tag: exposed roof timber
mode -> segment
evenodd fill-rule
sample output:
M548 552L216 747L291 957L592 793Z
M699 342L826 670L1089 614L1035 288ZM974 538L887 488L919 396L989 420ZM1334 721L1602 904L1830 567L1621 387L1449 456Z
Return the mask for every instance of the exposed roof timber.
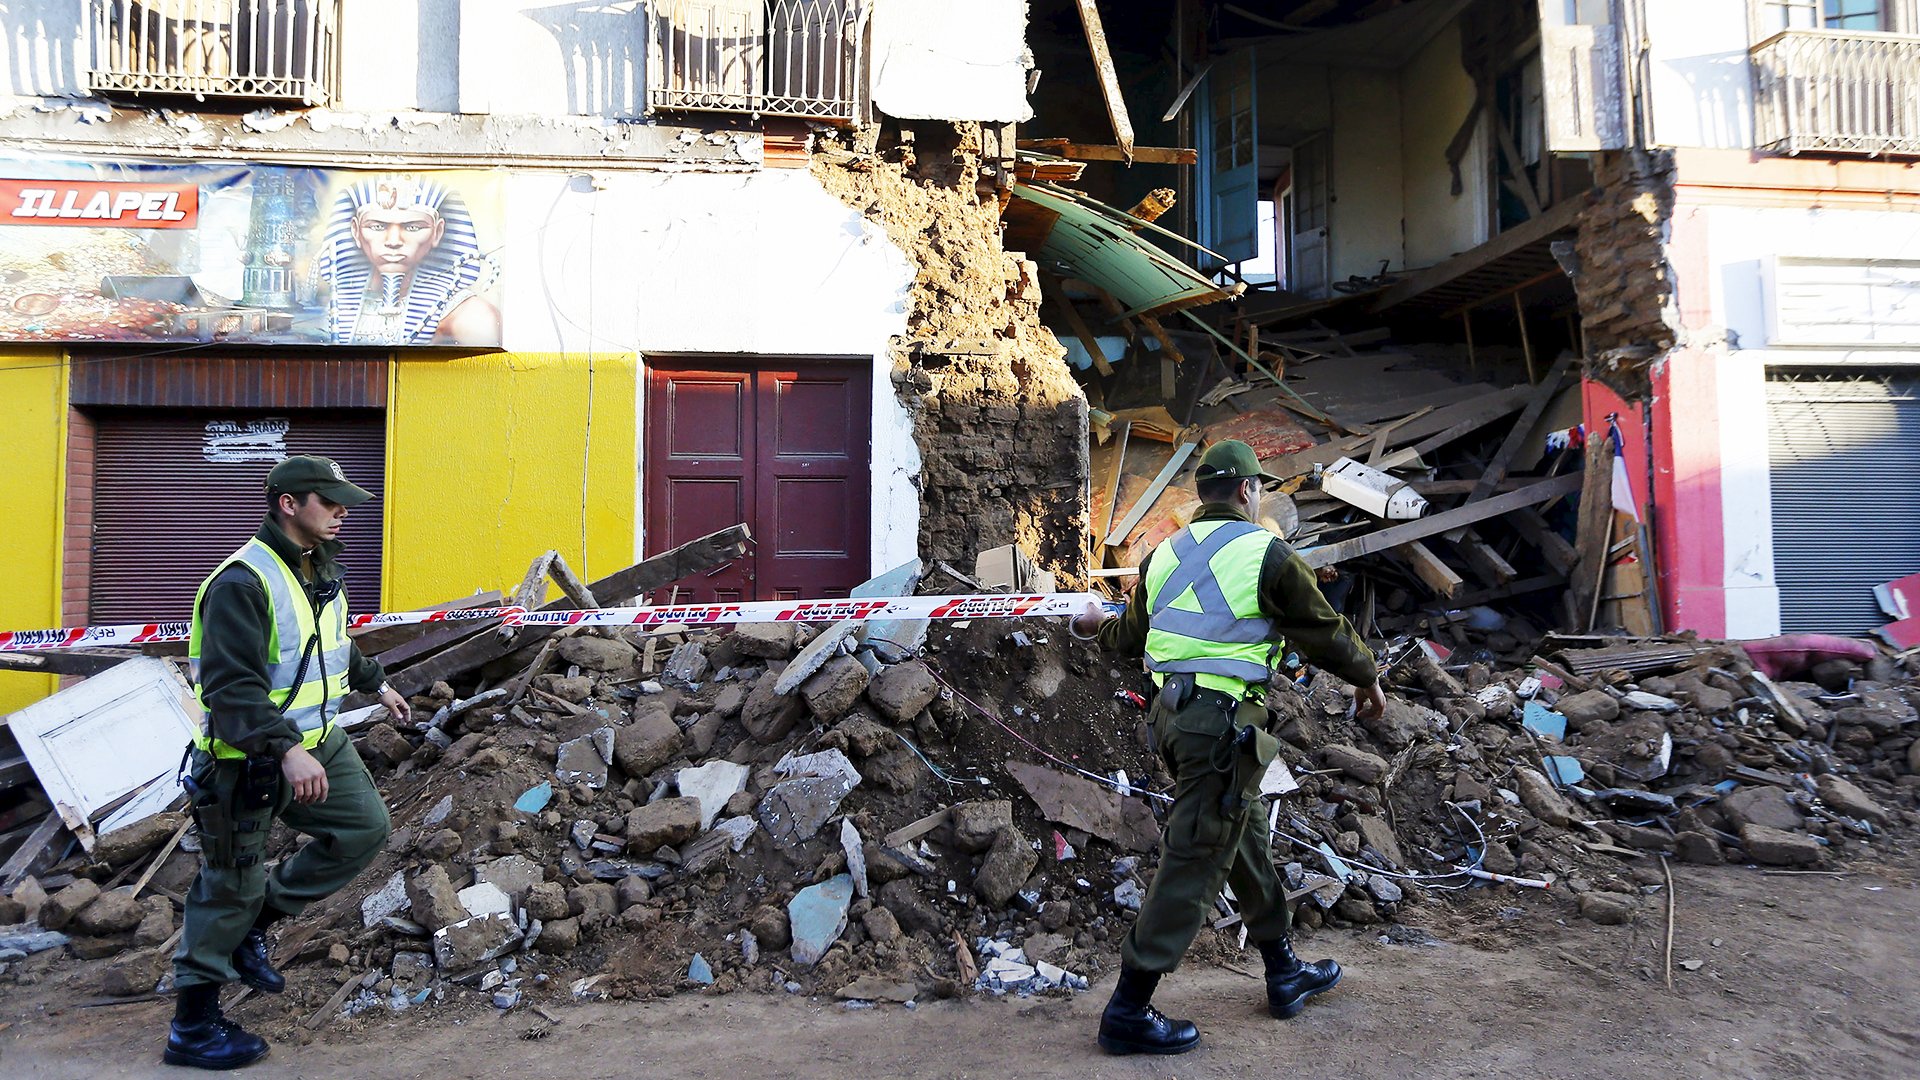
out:
M1402 304L1417 303L1423 307L1454 309L1533 277L1542 277L1558 266L1548 246L1553 239L1574 229L1579 214L1589 202L1585 196L1573 196L1549 208L1542 214L1504 232L1485 243L1388 287L1370 309L1376 313Z

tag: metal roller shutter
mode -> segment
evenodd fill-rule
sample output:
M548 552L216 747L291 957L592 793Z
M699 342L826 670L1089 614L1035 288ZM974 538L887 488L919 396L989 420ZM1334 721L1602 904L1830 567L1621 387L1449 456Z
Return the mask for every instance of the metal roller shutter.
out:
M375 494L376 500L350 513L341 530L350 602L356 612L378 611L382 565L385 421L380 412L184 412L143 410L99 413L96 422L93 556L89 587L90 621L102 624L190 618L194 594L207 573L255 532L265 511L264 478L275 460L287 453L315 453L335 459L351 481Z
M1782 631L1864 634L1890 621L1875 602L1872 587L1920 570L1920 376L1908 373L1770 373L1768 386L1770 470L1775 577L1780 593Z

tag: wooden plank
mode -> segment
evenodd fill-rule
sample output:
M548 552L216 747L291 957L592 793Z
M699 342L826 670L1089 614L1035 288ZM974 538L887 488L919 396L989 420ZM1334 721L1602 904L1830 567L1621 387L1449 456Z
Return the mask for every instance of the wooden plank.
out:
M1498 587L1511 583L1519 577L1518 573L1495 549L1470 529L1467 529L1457 545L1470 570L1488 587Z
M1172 122L1203 79L1215 64L1212 60L1201 65L1181 88L1161 119L1163 123Z
M143 655L140 650L131 648L69 648L39 652L17 651L0 651L0 670L7 670L59 675L91 676Z
M1096 0L1077 0L1076 6L1088 41L1102 94L1123 160L1131 164L1135 159L1135 137L1113 58L1108 46Z
M1549 566L1562 575L1570 575L1579 560L1573 546L1548 525L1544 518L1535 510L1528 509L1509 514L1504 520L1540 553Z
M1077 309L1073 302L1062 294L1055 294L1060 296L1059 308L1071 331L1089 353L1095 368L1101 375L1109 376L1114 374L1114 369L1098 343L1097 338Z
M1575 611L1581 619L1590 622L1594 603L1599 591L1614 515L1611 496L1613 442L1604 432L1587 438L1584 466L1585 485L1580 503L1575 543L1576 565L1570 575L1570 593ZM1571 628L1577 631L1589 629L1585 624Z
M1017 147L1051 153L1064 158L1087 161L1129 161L1154 164L1194 165L1198 163L1197 149L1191 148L1149 147L1131 146L1131 156L1119 146L1081 143L1062 139L1022 139L1017 141Z
M1198 443L1186 442L1181 445L1125 517L1102 541L1108 546L1115 546L1121 543L1158 500L1177 473L1197 447Z
M365 627L349 631L349 635L364 654L371 656L391 649L433 628L431 624L401 624L392 626ZM412 610L421 611L445 611L494 606L502 599L502 594L496 589Z
M1534 388L1529 386L1516 386L1438 408L1397 428L1388 446L1397 446L1445 433L1448 437L1432 444L1421 443L1429 449L1492 422L1502 416L1522 407ZM1314 448L1262 463L1266 470L1282 477L1308 472L1314 464L1328 465L1368 442L1364 437L1331 441Z
M1463 593L1447 603L1449 607L1468 607L1507 599L1516 596L1553 589L1559 589L1565 586L1567 578L1559 574L1548 574L1518 580L1504 586Z
M1510 511L1533 506L1580 490L1582 477L1568 474L1515 491L1424 518L1329 545L1299 552L1306 564L1315 568L1334 564L1446 532L1454 528L1499 516Z
M1176 364L1185 364L1185 358L1164 327L1156 318L1148 315L1140 315L1137 320L1160 345L1163 351L1163 357L1170 357Z
M740 524L695 540L648 559L592 583L593 594L620 601L657 589L690 575L710 570L744 555L751 535L747 525ZM508 643L486 633L411 667L389 674L389 682L405 696L420 693L437 681L451 678L551 635L554 628L526 627ZM541 610L577 610L564 596L545 605Z
M1117 511L1117 500L1124 475L1125 456L1132 426L1131 421L1123 421L1119 434L1117 448L1113 463L1113 475L1111 484L1107 489L1106 512L1099 535L1103 537L1111 532L1114 518Z
M1523 405L1524 400L1508 396L1471 414L1447 428L1423 439L1411 446L1397 451L1374 466L1385 471L1398 467L1432 452L1440 447L1480 430ZM1530 386L1515 389L1532 390Z
M1420 580L1440 598L1450 600L1458 596L1464 587L1464 580L1420 541L1412 541L1394 550L1409 566Z
M48 813L34 830L0 869L0 891L10 892L19 880L39 867L51 864L58 855L49 855L48 849L55 841L65 824L58 813Z
M1576 359L1572 353L1566 353L1559 358L1533 393L1506 438L1490 460L1480 479L1469 495L1467 502L1475 502L1490 495L1505 476L1532 428L1557 394L1561 385Z

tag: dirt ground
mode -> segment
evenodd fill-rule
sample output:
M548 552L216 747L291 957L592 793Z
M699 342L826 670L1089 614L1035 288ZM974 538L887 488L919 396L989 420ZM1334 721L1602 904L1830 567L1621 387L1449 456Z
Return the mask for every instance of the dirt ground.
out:
M1390 946L1375 932L1321 932L1304 952L1340 957L1349 972L1341 987L1286 1024L1265 1017L1256 981L1225 967L1195 964L1166 981L1158 1003L1198 1022L1206 1036L1199 1051L1172 1059L1106 1058L1091 1039L1112 976L1072 999L975 999L853 1010L831 1000L765 993L689 994L643 1003L549 1004L553 1027L523 1007L509 1014L420 1010L394 1017L333 1021L304 1046L284 1042L247 1076L561 1079L662 1076L693 1080L771 1076L1062 1077L1501 1077L1558 1078L1911 1077L1920 1072L1920 949L1912 940L1920 914L1920 860L1910 850L1883 862L1857 862L1839 876L1766 874L1751 869L1676 867L1675 989L1662 986L1663 923L1655 904L1627 927L1600 927L1571 917L1563 900L1487 890L1464 904L1422 906L1407 919L1439 943ZM0 1005L0 1076L66 1078L179 1076L158 1062L169 1001L91 1007L86 968L66 961ZM249 1001L235 1012L244 1022L258 1005ZM1238 966L1259 969L1251 951Z

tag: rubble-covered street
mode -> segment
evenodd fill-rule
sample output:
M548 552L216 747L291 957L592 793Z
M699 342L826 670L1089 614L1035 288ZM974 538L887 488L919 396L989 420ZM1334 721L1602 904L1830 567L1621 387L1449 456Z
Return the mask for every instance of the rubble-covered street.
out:
M1911 851L1839 875L1767 875L1750 869L1677 866L1676 988L1661 988L1662 933L1657 921L1622 927L1595 927L1551 903L1491 894L1457 907L1428 907L1408 917L1438 940L1430 944L1380 944L1380 927L1313 935L1308 952L1337 955L1350 966L1347 981L1301 1018L1281 1025L1264 1016L1255 982L1224 967L1195 962L1168 986L1165 1008L1232 1037L1216 1039L1170 1068L1102 1056L1086 1034L1098 1016L1099 996L928 1002L916 1008L852 1009L828 997L746 994L556 1005L552 1021L523 1011L503 1015L478 1002L447 1016L366 1014L302 1037L250 1071L266 1077L361 1075L459 1080L509 1076L538 1080L673 1076L696 1080L759 1076L1089 1077L1337 1077L1536 1076L1548 1080L1649 1075L1702 1080L1733 1076L1896 1078L1910 1076L1916 1034L1909 1005L1920 988L1909 960L1912 923L1920 898ZM72 971L11 991L0 1020L0 1061L15 1076L172 1077L151 1051L151 1032L171 1007L161 999L89 1009L90 988ZM233 1012L248 1024L268 1014L256 997Z

